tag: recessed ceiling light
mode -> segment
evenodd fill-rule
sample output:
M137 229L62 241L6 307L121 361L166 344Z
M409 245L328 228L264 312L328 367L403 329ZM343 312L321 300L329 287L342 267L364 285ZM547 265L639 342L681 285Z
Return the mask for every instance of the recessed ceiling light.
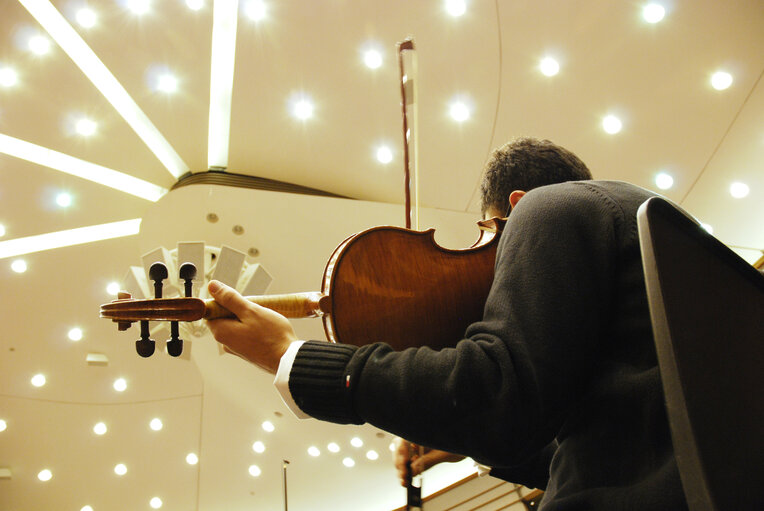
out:
M360 447L363 446L363 442L360 438L356 437L353 437L350 442L352 446L356 447Z
M267 9L265 2L262 0L250 0L245 7L245 12L248 17L252 20L257 22L265 18Z
M41 387L45 385L46 383L46 377L42 374L37 374L32 377L31 382L33 386L37 387Z
M204 0L186 0L186 5L191 9L197 11L204 7Z
M750 190L748 185L744 183L740 182L733 182L730 186L729 191L732 197L740 199L745 197L749 194Z
M11 267L12 271L16 272L17 273L23 273L27 271L28 267L27 268L27 264L24 260L20 259L19 259L12 261Z
M127 0L127 5L128 9L134 13L140 15L145 14L150 11L151 4L150 0Z
M662 5L655 3L651 3L644 6L642 12L643 19L649 23L658 23L664 18L665 14L665 9Z
M717 90L724 90L730 87L733 82L733 78L731 74L727 72L723 71L718 71L712 75L711 80L712 87Z
M126 474L127 472L127 468L125 464L119 463L121 464L117 464L114 468L114 471L117 475L121 476Z
M96 132L97 128L97 123L91 120L86 118L82 118L77 121L75 127L75 131L79 134L83 136L92 136Z
M458 17L462 15L466 12L466 4L465 0L445 0L445 8L448 14L454 17Z
M264 421L261 426L262 426L262 429L268 432L273 432L275 429L274 425L269 421Z
M388 447L391 452L394 452L395 450L395 446L394 442L390 442L389 446Z
M320 450L315 446L310 446L307 451L310 456L314 457L318 457L320 454Z
M107 286L106 290L109 295L113 295L116 296L120 292L121 288L120 284L116 282L112 282L107 285Z
M355 465L355 461L351 458L349 457L347 457L342 460L343 465L349 468L353 467Z
M261 475L261 469L256 465L251 465L248 470L250 475L254 477L257 477Z
M366 454L366 456L368 459L373 461L378 459L379 458L379 454L374 450L369 450Z
M47 54L50 50L51 46L50 40L46 37L41 35L36 35L29 38L28 44L29 50L38 55L43 55Z
M173 176L177 178L189 171L188 167L113 75L98 57L54 6L49 2L31 2L27 1L22 4L75 63L118 112Z
M264 443L260 441L257 441L253 443L252 447L255 452L259 453L263 453L265 449L265 447Z
M387 164L391 162L393 158L392 150L387 146L381 146L377 148L376 154L376 158L379 162L383 164Z
M171 74L167 73L162 75L158 78L157 85L157 90L167 93L173 93L177 91L178 85L178 81L176 77Z
M363 57L364 63L367 67L371 69L375 69L379 68L382 64L382 57L381 53L377 50L373 49L368 49L370 50L365 51Z
M664 190L670 189L673 185L674 181L672 176L664 172L662 172L656 175L655 180L656 185L659 189Z
M93 511L93 508L89 505L85 505L87 506L83 506L80 511Z
M336 453L340 451L340 448L338 444L334 442L332 442L327 445L327 448L330 452L335 453Z
M470 110L466 103L459 100L454 100L450 105L449 110L449 114L454 121L459 122L463 122L470 118Z
M153 497L150 501L150 505L153 509L157 509L161 508L163 504L162 500L158 497Z
M622 124L621 120L617 117L613 115L608 115L602 119L602 126L605 132L612 134L616 134L620 132L622 128Z
M539 68L541 72L545 75L550 77L558 74L560 67L558 62L554 58L550 57L545 57L540 61Z
M73 341L80 341L83 337L83 333L81 329L76 327L71 329L68 333L68 338Z
M106 424L102 422L98 422L100 423L95 424L93 428L94 433L100 436L100 435L104 435L108 430L108 428Z
M7 428L7 424L5 420L1 419L0 420L0 432L5 431Z
M39 480L44 482L49 481L52 477L52 472L48 469L44 469L38 473L38 478Z
M0 68L0 86L7 87L11 87L17 84L18 80L18 76L15 70L9 67Z
M113 386L114 390L121 392L125 391L127 387L127 383L125 379L123 378L119 378L114 381Z
M155 418L150 421L150 428L155 431L159 431L163 428L163 424L161 420L159 418Z
M198 456L194 453L189 453L186 457L186 462L190 465L196 465L198 462Z
M61 207L69 207L72 203L72 196L68 193L62 192L57 195L55 200L57 205Z
M314 108L313 103L307 98L302 98L295 99L292 103L292 112L295 117L301 120L307 120L313 116Z
M97 17L96 13L91 9L86 7L78 10L75 16L77 23L84 28L92 28L97 22Z

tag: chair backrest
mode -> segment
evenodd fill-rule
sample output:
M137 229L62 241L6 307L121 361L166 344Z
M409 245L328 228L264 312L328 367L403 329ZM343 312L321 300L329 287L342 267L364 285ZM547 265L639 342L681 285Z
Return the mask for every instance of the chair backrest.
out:
M659 364L678 467L691 511L764 510L764 276L707 232L683 212L664 199L655 197L643 204L638 211L638 224L648 298Z

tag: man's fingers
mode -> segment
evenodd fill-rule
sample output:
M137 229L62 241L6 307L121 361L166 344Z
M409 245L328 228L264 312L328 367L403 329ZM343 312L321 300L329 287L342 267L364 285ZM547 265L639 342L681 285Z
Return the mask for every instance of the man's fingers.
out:
M225 284L216 280L212 280L208 285L208 289L211 295L214 300L240 318L251 310L251 304L240 295L236 290Z

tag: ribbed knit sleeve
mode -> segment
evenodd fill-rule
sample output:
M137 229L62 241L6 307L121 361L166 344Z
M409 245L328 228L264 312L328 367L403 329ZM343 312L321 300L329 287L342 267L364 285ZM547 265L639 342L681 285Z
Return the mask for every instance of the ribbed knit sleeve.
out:
M308 341L302 345L296 356L289 378L289 390L300 409L315 418L343 424L359 424L363 422L354 412L351 399L349 374L346 369L348 363L357 349L355 346L317 341Z

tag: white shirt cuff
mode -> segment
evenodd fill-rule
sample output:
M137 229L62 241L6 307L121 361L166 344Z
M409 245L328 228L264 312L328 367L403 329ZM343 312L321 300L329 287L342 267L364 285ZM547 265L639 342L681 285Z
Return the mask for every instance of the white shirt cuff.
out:
M302 419L311 418L311 416L302 411L295 402L289 389L289 377L291 369L299 349L305 341L293 341L290 345L286 352L282 355L276 375L274 380L274 384L286 406L290 409L297 418Z

